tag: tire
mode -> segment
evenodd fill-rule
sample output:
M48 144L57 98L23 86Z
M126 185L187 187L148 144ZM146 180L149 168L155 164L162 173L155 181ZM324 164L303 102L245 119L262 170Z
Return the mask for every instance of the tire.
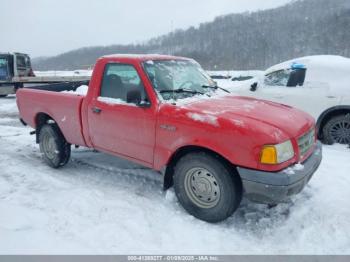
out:
M50 166L54 168L58 168L63 166L69 162L71 151L71 147L69 143L65 139L62 134L57 125L49 124L45 124L40 130L39 136L39 140L40 150L43 156L44 161Z
M238 207L242 198L242 188L241 181L237 173L225 163L219 159L207 153L201 152L197 153L191 153L183 156L175 166L174 175L174 186L176 195L180 203L188 213L201 220L212 223L216 223L224 220L231 216Z
M0 95L0 98L4 98L8 96L9 95Z
M346 144L350 144L350 116L348 115L340 115L332 118L325 124L322 130L323 134L323 143L330 145L334 144L335 143Z

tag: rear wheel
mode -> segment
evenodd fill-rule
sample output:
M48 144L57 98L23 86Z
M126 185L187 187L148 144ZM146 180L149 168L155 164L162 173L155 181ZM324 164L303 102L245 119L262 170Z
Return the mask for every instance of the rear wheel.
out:
M238 207L242 197L242 189L241 182L237 174L221 160L207 153L201 152L199 153L193 153L186 155L180 159L175 168L174 181L175 192L179 201L186 211L192 215L202 220L213 223L222 221L231 216Z
M70 143L69 145L56 125L49 124L45 124L41 129L39 135L39 140L40 150L46 163L50 166L54 168L58 168L67 164L70 158L71 148Z
M323 128L323 142L326 144L330 144L330 145L335 143L344 144L350 144L350 116L348 115L342 115L331 118L328 122L327 122Z

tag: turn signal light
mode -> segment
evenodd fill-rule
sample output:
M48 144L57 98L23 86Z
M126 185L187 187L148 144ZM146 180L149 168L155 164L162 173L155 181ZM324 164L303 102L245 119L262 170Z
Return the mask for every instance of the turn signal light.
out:
M277 164L277 152L275 146L264 146L261 153L261 158L260 162L263 164Z

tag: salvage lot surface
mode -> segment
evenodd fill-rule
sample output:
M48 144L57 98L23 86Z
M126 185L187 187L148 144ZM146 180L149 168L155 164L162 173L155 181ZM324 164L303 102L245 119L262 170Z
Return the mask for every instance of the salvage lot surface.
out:
M200 221L188 215L179 205L172 190L163 193L160 174L121 159L113 157L87 149L74 149L72 153L72 161L64 168L57 170L52 169L45 165L28 127L24 127L19 123L15 96L6 98L0 99L0 254L131 254L162 254L167 253L188 254L350 254L350 174L350 149L340 145L324 146L324 160L314 177L302 193L294 197L288 202L269 209L264 205L255 204L244 200L236 213L225 222L214 225Z

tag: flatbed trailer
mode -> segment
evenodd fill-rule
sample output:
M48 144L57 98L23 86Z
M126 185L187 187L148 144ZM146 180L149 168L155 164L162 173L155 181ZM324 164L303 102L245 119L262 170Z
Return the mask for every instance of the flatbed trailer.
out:
M88 85L91 76L35 76L31 64L30 58L27 54L19 53L0 53L0 97L5 97L10 94L15 94L18 89L24 87L30 88L56 91L67 90L74 90L78 86L84 84Z
M14 77L10 80L0 80L0 84L7 84L11 85L16 84L27 84L25 83L32 84L44 84L64 82L71 82L88 81L90 80L90 76L36 76L32 77L28 76L29 77Z
M54 76L52 77L47 76L43 77L15 77L10 81L0 81L0 97L5 97L11 94L15 94L19 88L27 87L26 88L56 91L74 90L78 87L82 85L88 85L90 80L90 76Z

